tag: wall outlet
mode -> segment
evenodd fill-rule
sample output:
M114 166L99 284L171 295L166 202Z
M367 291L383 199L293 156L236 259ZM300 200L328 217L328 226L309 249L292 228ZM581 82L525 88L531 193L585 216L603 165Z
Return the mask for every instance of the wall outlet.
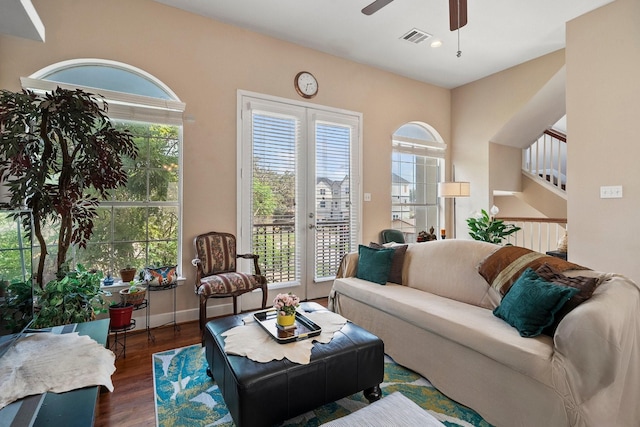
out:
M364 201L367 202L371 201L371 193L364 193Z
M618 185L619 186L601 186L600 189L600 197L601 199L610 198L621 198L623 197L623 193L622 186Z

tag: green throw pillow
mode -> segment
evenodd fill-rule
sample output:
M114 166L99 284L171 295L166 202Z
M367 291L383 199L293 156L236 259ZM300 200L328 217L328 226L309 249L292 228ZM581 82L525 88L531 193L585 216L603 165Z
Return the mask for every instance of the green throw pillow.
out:
M359 256L356 277L365 280L384 285L387 283L395 250L392 248L378 249L370 248L364 245L359 245Z
M504 320L519 331L520 335L524 337L534 337L541 334L544 329L553 323L555 314L560 310L579 289L555 284L547 281L536 274L531 268L527 268L509 290L502 300L501 304L493 311L494 315Z

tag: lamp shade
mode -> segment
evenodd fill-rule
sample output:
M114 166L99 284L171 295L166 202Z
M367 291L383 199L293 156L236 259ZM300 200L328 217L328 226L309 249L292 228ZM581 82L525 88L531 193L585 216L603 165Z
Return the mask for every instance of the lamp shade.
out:
M438 193L439 197L447 198L466 197L470 196L470 182L439 182L438 185Z

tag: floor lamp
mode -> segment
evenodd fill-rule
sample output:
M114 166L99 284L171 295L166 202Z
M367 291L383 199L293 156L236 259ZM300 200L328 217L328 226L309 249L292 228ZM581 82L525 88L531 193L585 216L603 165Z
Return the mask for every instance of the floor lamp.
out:
M438 185L438 196L442 198L453 198L453 238L457 237L456 236L456 198L461 197L470 197L470 182L439 182Z

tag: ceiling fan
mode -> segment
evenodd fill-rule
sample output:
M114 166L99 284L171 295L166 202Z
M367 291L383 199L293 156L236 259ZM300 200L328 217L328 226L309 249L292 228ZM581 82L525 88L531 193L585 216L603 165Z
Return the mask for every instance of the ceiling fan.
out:
M449 0L450 31L455 31L467 24L467 0ZM393 1L394 0L376 0L362 9L362 13L366 15L371 15Z

